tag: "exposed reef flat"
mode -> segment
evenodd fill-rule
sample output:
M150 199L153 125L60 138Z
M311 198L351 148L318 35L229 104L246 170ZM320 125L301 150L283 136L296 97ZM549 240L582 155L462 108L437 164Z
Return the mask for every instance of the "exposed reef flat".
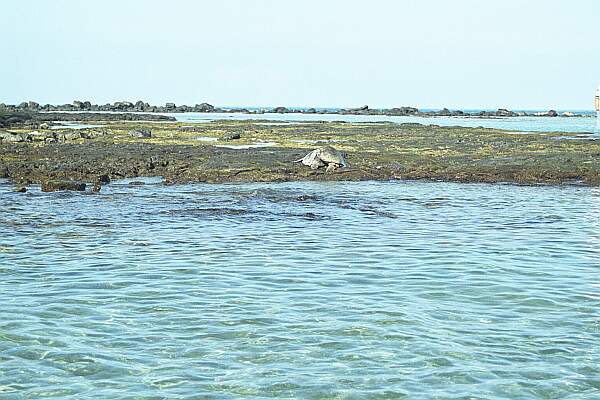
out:
M427 179L466 182L507 182L523 184L574 184L600 185L600 141L586 139L586 135L559 133L535 133L519 134L495 129L429 126L414 124L372 123L312 122L265 125L263 121L237 121L230 120L195 124L172 122L103 121L103 128L39 130L33 133L27 128L18 125L5 128L0 145L0 178L7 178L19 185L58 179L69 179L92 183L102 176L114 178L145 176L163 176L168 183L200 182L243 182L258 181ZM295 161L303 157L309 150L328 144L347 154L348 167L327 173L322 169L313 170ZM133 130L147 130L151 137L137 137L129 133ZM8 140L18 136L26 138L18 141Z
M123 113L103 112L79 112L75 113L71 112L33 112L29 111L21 112L4 112L0 111L0 128L27 128L38 129L44 122L47 126L51 126L53 122L57 122L64 121L71 122L75 121L79 122L100 121L175 121L174 117L157 114Z

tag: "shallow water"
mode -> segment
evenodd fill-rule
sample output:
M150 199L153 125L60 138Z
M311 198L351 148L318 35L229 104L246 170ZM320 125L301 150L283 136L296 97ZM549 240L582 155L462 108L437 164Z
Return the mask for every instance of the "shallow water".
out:
M14 193L6 182L0 188L0 399L66 398L71 399L329 398L492 399L594 399L600 392L600 190L581 187L524 187L501 185L405 182L309 183L163 186L150 179L147 185L134 187L118 181L103 188L101 194L41 193L36 187L25 194Z
M247 149L256 148L273 147L278 145L278 143L274 142L257 142L257 143L241 145L215 145L215 147L234 149L238 149L243 150Z
M310 114L276 114L272 113L258 114L226 113L167 113L166 115L172 116L181 122L207 122L217 120L266 120L296 122L309 121L335 121L358 122L378 122L417 123L428 125L478 127L501 129L516 131L535 132L583 132L594 133L596 138L600 133L600 119L591 116L583 117L520 117L498 118L448 117L387 116L367 115Z
M54 130L61 129L79 129L100 128L104 127L107 125L91 124L81 123L77 122L63 121L55 121L54 124L57 124L49 128Z

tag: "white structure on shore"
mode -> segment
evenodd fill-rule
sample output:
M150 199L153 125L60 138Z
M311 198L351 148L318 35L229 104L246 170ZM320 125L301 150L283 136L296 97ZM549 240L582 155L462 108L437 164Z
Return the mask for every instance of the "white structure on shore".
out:
M596 120L596 129L599 133L600 131L600 85L599 85L596 91L595 100Z

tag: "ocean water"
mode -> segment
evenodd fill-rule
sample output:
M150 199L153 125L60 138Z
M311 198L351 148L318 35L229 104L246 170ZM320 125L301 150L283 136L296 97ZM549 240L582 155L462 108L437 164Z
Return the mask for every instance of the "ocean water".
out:
M294 122L327 121L416 123L427 125L478 127L501 129L523 132L547 132L592 133L600 139L600 119L592 116L578 117L518 117L496 118L452 117L385 116L367 115L310 114L275 114L271 113L259 114L224 113L166 113L181 122L207 122L217 120L261 120Z
M179 122L199 123L220 120L264 120L268 121L296 123L322 121L417 123L427 125L479 127L509 130L519 132L556 132L579 133L591 133L593 139L600 139L600 117L595 117L591 111L574 111L585 116L579 117L498 117L491 118L467 117L429 117L407 116L357 115L317 114L296 114L290 113L284 114L274 113L254 114L232 113L160 113L160 114L174 117ZM90 125L74 122L61 122L70 128L79 129L87 127L102 127L102 125ZM66 113L81 113L76 111L56 111ZM537 112L534 110L526 110L530 113ZM466 110L470 112L476 112L480 110Z
M100 194L42 193L35 187L25 194L14 193L5 181L0 188L0 399L268 399L600 399L600 191L596 188L467 184L426 182L366 182L197 185L165 186L151 179L146 186L128 186L125 181L110 183Z

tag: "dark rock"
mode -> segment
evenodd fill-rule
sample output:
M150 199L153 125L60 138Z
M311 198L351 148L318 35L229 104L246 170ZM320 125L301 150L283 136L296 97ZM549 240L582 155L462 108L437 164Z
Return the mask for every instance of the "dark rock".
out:
M419 109L412 107L401 107L399 108L393 108L389 110L389 114L394 115L404 116L407 115L413 115L417 113Z
M547 116L552 117L557 117L558 115L557 111L553 110L550 110L547 112Z
M143 111L147 108L149 108L149 104L145 103L142 101L137 101L135 104L134 109L137 111Z
M128 134L133 137L142 138L151 138L152 136L151 132L149 129L143 128L139 128L141 129L134 129L129 131Z
M317 112L315 108L310 108L304 111L304 112L308 114L315 114Z
M313 201L320 200L320 198L318 196L312 195L303 194L296 197L295 200L300 202Z
M165 104L165 107L166 111L174 111L176 107L175 103L174 103L169 102Z
M272 112L270 113L289 113L290 111L286 107L278 106L280 107L276 107L270 111Z
M73 103L73 108L80 111L87 111L91 110L92 106L90 102L88 101L81 101L75 100Z
M105 184L110 183L110 179L109 175L105 174L101 175L99 175L96 180L96 182L103 184Z
M241 134L239 133L231 133L233 134L226 135L221 138L223 140L227 141L240 139L241 138Z
M32 118L33 118L31 113L15 112L10 111L8 112L0 112L0 127L22 126L28 123L32 122Z
M12 190L15 192L19 193L23 193L27 192L27 188L24 186L17 186Z
M215 107L210 104L206 103L200 103L202 104L197 104L193 107L193 111L196 112L214 112L215 108Z
M515 113L511 111L506 109L501 108L496 111L495 115L501 117L511 117L516 115Z
M130 186L142 186L146 184L142 181L132 181L127 184Z
M120 101L122 102L115 102L112 107L113 107L113 110L122 111L132 110L134 107L133 103L125 101Z
M86 184L78 181L60 180L50 180L42 183L41 188L42 192L65 191L85 191L86 187Z

